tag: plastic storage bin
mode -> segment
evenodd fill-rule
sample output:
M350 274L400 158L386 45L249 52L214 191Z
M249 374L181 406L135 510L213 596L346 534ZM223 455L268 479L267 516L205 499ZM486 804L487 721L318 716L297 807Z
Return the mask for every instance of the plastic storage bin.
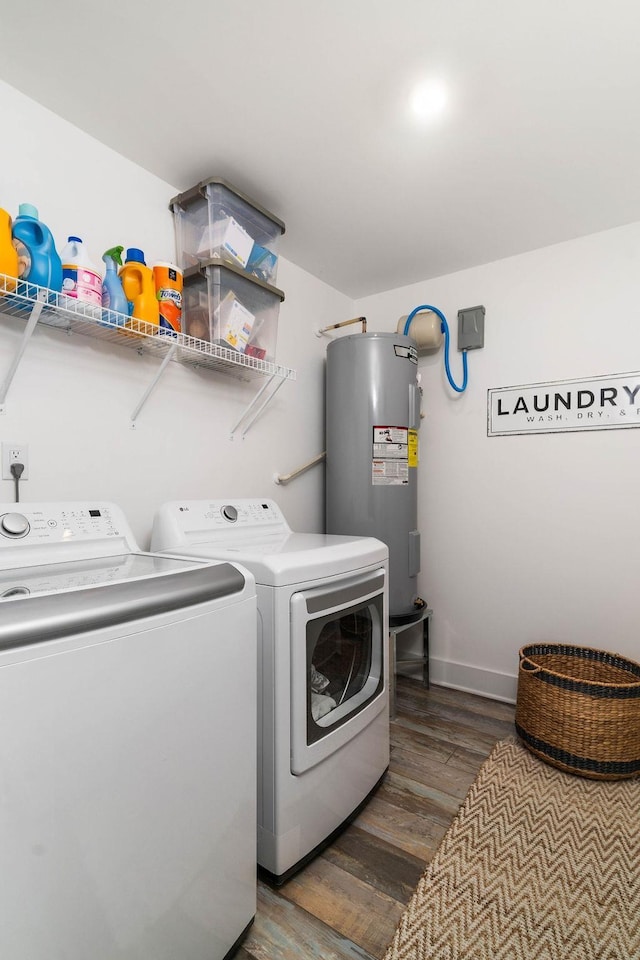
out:
M267 283L276 283L278 262L277 247L279 238L285 231L285 223L225 181L217 178L210 178L172 199L169 204L174 216L177 263L185 270L199 263L213 259L221 260Z
M254 358L271 362L275 361L278 319L280 304L284 299L284 292L245 273L239 268L211 260L185 270L183 294L183 330L187 336L207 341Z

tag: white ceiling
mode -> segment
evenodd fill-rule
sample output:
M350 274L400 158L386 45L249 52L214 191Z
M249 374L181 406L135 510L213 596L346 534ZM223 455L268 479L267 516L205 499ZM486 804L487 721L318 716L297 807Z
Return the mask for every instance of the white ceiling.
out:
M255 0L132 0L110 3L87 0L0 2L0 78L182 191L210 175L225 178L283 219L288 227L281 249L285 257L350 296L363 296L640 219L640 4L635 0ZM449 88L449 109L437 122L421 127L408 118L405 105L412 83L420 78L441 77ZM2 132L3 149L19 149L19 137Z

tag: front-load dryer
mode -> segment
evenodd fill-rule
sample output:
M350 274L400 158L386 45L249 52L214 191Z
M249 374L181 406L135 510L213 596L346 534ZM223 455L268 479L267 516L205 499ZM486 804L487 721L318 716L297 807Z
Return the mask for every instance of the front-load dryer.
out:
M155 516L151 549L202 557L237 561L255 576L258 603L258 864L270 882L281 883L303 865L357 814L384 776L389 762L388 673L388 548L376 539L292 532L278 506L271 500L240 499L172 502L163 505Z
M236 564L154 555L139 551L122 512L113 503L0 503L0 848L2 852L0 956L12 960L222 960L234 947L255 916L256 902L256 596L253 575Z

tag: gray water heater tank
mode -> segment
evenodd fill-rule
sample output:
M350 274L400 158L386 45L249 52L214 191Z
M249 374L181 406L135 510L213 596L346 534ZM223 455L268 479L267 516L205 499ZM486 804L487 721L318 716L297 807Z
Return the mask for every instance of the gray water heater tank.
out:
M417 474L421 392L417 379L417 349L414 339L397 333L362 333L335 339L328 345L326 373L326 525L328 533L377 537L389 547L389 617L397 623L418 618L425 603L417 596L417 575L420 569L420 535L417 529Z

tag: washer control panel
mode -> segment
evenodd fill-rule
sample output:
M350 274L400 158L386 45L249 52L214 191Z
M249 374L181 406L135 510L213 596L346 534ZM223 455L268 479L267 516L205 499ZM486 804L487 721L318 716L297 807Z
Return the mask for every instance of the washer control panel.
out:
M4 540L14 541L27 539L33 543L37 542L41 544L67 542L71 540L106 539L119 536L121 523L115 515L111 505L103 504L93 506L68 504L49 505L27 504L22 503L7 511L7 505L0 505L0 549Z

